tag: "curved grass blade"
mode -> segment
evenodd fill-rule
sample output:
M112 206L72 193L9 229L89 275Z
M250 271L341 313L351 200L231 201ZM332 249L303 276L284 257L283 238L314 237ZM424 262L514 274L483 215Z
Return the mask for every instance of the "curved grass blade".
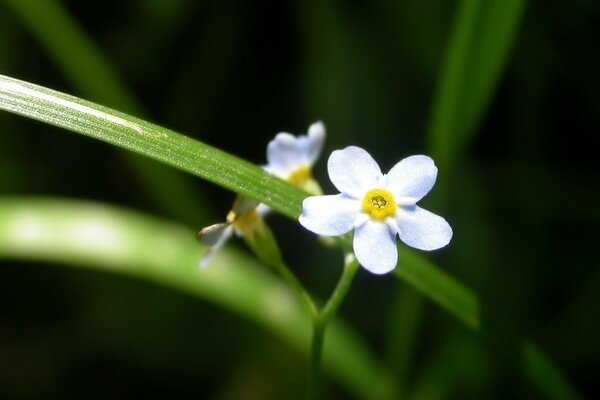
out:
M97 269L112 273L118 273L158 283L212 302L256 322L302 352L308 355L310 331L310 319L290 289L251 258L226 247L215 256L209 268L199 269L198 262L204 250L196 243L193 233L179 225L103 204L53 199L17 197L13 198L0 198L0 258L52 262L71 266ZM327 371L347 390L368 399L393 399L393 385L378 361L352 331L337 320L329 333L324 355Z
M302 200L306 197L304 192L280 179L268 174L257 166L242 160L222 151L167 129L126 114L65 94L15 79L0 75L0 108L18 114L79 133L143 155L200 177L265 204L285 215L295 219L300 213Z

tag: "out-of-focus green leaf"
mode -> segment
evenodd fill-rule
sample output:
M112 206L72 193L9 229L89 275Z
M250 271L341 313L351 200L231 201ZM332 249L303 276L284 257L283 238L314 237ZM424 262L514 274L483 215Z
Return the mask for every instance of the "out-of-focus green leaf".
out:
M408 282L424 295L448 311L472 330L477 332L500 349L509 360L514 363L540 392L553 399L578 399L579 395L569 382L544 354L531 342L518 337L491 316L483 312L481 304L476 295L463 285L437 267L431 262L414 251L402 247L399 251L399 263L394 272L398 278Z
M93 41L72 17L60 2L55 0L3 0L46 51L57 67L78 91L87 97L103 104L140 116L144 115L143 108ZM126 154L128 165L137 176L145 195L151 199L169 215L182 220L195 220L197 215L206 214L206 209L210 207L187 177L161 165L134 155Z
M448 45L437 91L432 107L432 112L429 130L430 150L441 170L450 168L472 138L488 104L503 70L526 4L526 0L461 0Z
M18 114L64 128L135 152L193 174L248 197L259 201L292 218L297 218L301 210L301 203L305 196L304 192L288 183L265 172L258 166L251 164L222 151L167 129L126 114L65 94L18 80L0 75L0 108Z
M216 254L208 267L200 269L198 264L204 250L195 240L192 232L181 226L136 213L101 204L54 199L0 198L0 258L53 262L76 267L84 267L122 274L155 282L213 302L233 312L255 321L304 353L308 355L311 322L309 316L288 287L249 257L226 247ZM352 331L337 320L329 331L325 346L324 359L326 368L340 385L363 398L372 399L393 399L393 385L382 365Z

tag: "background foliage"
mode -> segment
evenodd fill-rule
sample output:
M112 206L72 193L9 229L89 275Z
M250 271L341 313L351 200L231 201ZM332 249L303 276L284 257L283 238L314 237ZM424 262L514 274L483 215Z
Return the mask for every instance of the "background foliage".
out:
M452 246L433 256L448 272L476 290L488 310L521 336L533 337L584 394L594 392L599 345L594 334L600 323L597 260L594 248L598 223L598 171L595 152L600 111L595 90L598 86L598 5L581 0L570 3L531 1L514 26L516 37L504 74L493 69L494 52L468 58L453 79L447 41L465 34L452 23L458 9L466 20L459 28L477 31L476 39L506 37L503 13L492 7L483 34L480 13L469 23L469 7L480 7L476 1L368 2L302 1L273 4L237 1L38 2L0 1L0 72L69 93L146 118L259 164L264 163L264 146L279 129L302 133L311 121L322 118L328 129L327 150L354 144L367 148L385 169L412 153L432 153L441 165L439 189L423 204L447 217L456 232ZM279 398L302 392L306 360L252 322L226 313L223 309L152 284L97 272L52 268L41 263L2 261L0 272L0 395L27 398L133 395L177 394L222 399L248 396ZM193 229L222 219L231 204L232 193L80 136L63 134L55 128L0 113L0 195L56 196L105 202L175 220ZM340 314L390 363L413 398L529 397L537 392L500 356L446 314L391 278L361 274ZM324 255L312 237L277 215L270 220L290 264L309 288L324 298L340 272L335 252ZM443 66L455 88L447 101L439 83ZM327 192L330 188L322 160L315 170ZM351 395L331 382L327 393L343 397ZM463 117L487 106L480 120ZM448 144L444 129L462 133ZM486 85L499 85L486 100ZM466 54L478 43L467 41Z

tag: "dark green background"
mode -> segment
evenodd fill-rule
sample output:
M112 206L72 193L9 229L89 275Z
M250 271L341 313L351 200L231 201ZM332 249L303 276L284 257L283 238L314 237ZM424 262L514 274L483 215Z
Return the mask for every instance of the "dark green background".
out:
M327 192L333 190L326 177L324 160L332 150L353 144L366 148L385 170L405 156L428 152L427 132L431 106L458 2L452 1L223 1L64 1L66 7L135 95L145 111L89 95L67 78L10 7L0 0L0 73L46 86L139 115L256 163L265 163L265 144L281 129L302 134L311 122L321 118L329 129L324 155L314 171ZM484 303L514 331L536 341L585 395L598 390L600 306L600 274L597 248L599 220L598 128L600 124L600 3L591 0L559 1L534 0L528 3L508 63L474 140L452 171L440 170L439 182L445 188L422 204L447 218L456 234L449 248L432 255L448 272L477 291ZM0 398L142 398L166 396L220 399L302 398L307 361L255 326L208 304L152 285L120 277L53 266L2 261L0 265ZM0 194L47 195L102 201L174 219L195 228L223 219L234 194L186 176L199 191L202 199L177 199L182 206L167 211L147 196L119 149L5 113L0 114ZM425 302L418 322L410 373L402 377L421 398L531 398L539 395L498 354L437 307ZM389 277L378 277L361 272L340 313L384 355L391 339L386 336L396 291L408 290ZM325 298L340 272L336 254L323 254L314 239L291 222L275 215L270 221L280 240L287 261L311 290ZM332 383L327 383L327 398L352 398ZM168 192L170 183L157 180L156 185Z

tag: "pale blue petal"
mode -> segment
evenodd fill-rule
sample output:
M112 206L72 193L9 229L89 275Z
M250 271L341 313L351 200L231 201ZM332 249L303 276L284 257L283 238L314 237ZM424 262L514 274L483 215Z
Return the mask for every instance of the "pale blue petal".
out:
M397 242L396 235L385 222L381 222L372 220L369 220L356 228L354 236L353 247L355 255L359 263L366 269L372 273L377 274L384 274L393 270L396 266L398 257L397 250Z
M324 124L320 121L314 123L309 127L308 134L308 142L307 159L308 165L312 167L316 162L322 150L325 138L325 128Z
M224 224L217 224L203 229L199 234L199 239L202 243L211 245L200 261L199 266L202 268L206 267L213 257L218 251L231 237L233 233L233 227L229 224L222 223Z
M307 229L319 235L326 236L336 236L344 234L350 231L353 227L353 222L360 213L360 203L342 194L337 195L313 196L306 198L303 202L303 211L298 221Z
M335 150L330 156L328 162L328 171L331 181L340 192L345 193L361 201L366 192L378 187L378 180L381 175L381 171L377 163L364 149L353 146L349 146L342 150Z
M425 196L431 190L435 183L437 175L437 168L430 157L422 155L415 155L404 159L397 163L390 171L387 175L387 189L393 194L396 201L402 203L402 199L409 199L413 204Z
M417 249L430 251L438 249L447 245L451 240L453 233L451 228L444 218L432 213L417 206L410 207L400 207L397 212L396 221L398 225L400 238L406 244Z
M267 158L268 164L265 169L269 172L283 179L287 178L286 175L292 172L307 162L308 139L305 137L301 140L288 133L279 133L269 143L267 147Z

